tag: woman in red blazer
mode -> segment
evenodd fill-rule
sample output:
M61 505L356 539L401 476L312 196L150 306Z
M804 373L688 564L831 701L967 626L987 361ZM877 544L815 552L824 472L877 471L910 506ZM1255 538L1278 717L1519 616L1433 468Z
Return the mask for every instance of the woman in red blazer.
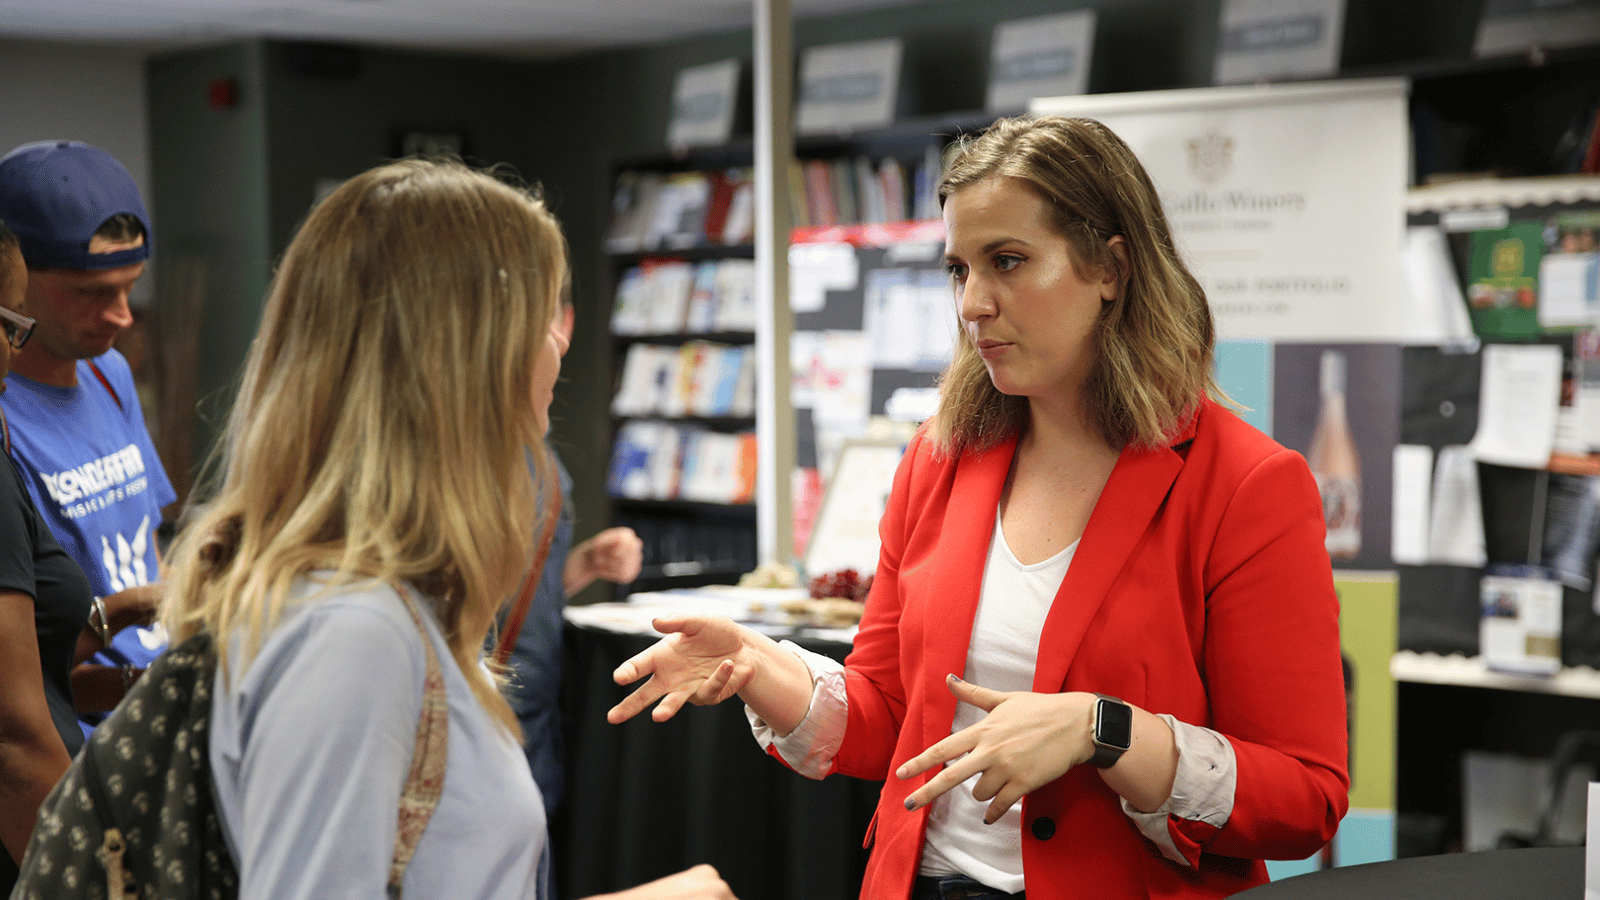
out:
M1305 858L1330 841L1348 804L1345 704L1338 646L1338 615L1317 488L1304 462L1212 401L1213 324L1203 290L1178 257L1153 185L1127 145L1094 120L1054 118L1004 120L959 146L941 181L948 264L965 335L941 386L941 409L908 447L881 523L882 555L853 651L842 666L714 617L666 617L656 624L668 637L617 669L618 683L650 679L610 713L619 722L659 699L654 719L740 694L768 751L810 777L840 773L884 781L862 897L1201 898L1225 896L1266 881L1264 858Z

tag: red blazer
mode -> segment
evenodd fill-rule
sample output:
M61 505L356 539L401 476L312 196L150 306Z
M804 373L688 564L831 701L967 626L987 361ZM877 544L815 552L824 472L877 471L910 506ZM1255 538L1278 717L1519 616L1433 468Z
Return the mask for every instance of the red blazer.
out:
M1174 865L1142 836L1094 769L1082 765L1024 798L1021 840L1028 898L1222 897L1266 881L1264 858L1306 858L1330 841L1348 805L1346 710L1340 660L1338 616L1318 491L1303 459L1209 401L1170 448L1123 451L1106 484L1041 632L1035 692L1091 691L1112 694L1145 709L1216 730L1230 740L1239 764L1234 807L1223 828L1169 819L1169 831L1194 865ZM834 771L886 782L867 840L872 847L862 898L908 898L920 857L927 808L908 813L902 800L934 773L902 782L891 774L897 766L950 733L956 704L944 676L964 669L986 556L1015 442L957 459L937 459L920 433L905 453L880 528L882 548L871 596L845 670L850 717Z

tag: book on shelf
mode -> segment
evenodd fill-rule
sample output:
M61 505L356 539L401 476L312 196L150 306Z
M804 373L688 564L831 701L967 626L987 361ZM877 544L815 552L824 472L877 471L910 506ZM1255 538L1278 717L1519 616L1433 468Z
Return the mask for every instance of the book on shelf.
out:
M611 223L605 242L606 249L613 253L633 252L643 248L645 237L654 218L654 213L662 187L662 176L655 172L627 170L618 174L614 188L611 207Z
M754 358L750 346L691 339L679 346L638 343L629 346L611 408L615 416L654 416L749 417L754 407Z
M627 170L618 174L612 200L611 223L604 243L608 253L632 253L722 245L732 246L750 243L753 230L753 175L750 167L732 167L724 169L667 173Z
M695 266L689 298L684 327L686 332L691 333L711 331L715 329L718 300L718 271L721 261L704 261Z
M619 280L611 318L611 330L616 334L676 333L684 330L695 274L694 267L685 261L672 259L647 259L625 271Z
M715 330L730 332L754 332L757 322L755 287L755 264L753 260L736 258L719 260L717 270Z
M795 227L810 227L813 223L810 213L804 168L800 162L790 159L787 168L787 180L792 218Z
M612 495L629 499L652 500L684 500L722 504L748 503L753 495L755 472L755 436L753 432L725 433L702 428L649 420L636 420L625 423L618 433L608 476L608 490Z
M753 172L747 168L728 170L735 174L730 177L731 189L729 203L720 233L721 242L728 246L748 245L754 241L754 218L755 206Z
M681 357L677 347L636 342L628 347L617 389L612 401L612 414L619 417L653 415L661 412L664 398L679 381L678 369Z

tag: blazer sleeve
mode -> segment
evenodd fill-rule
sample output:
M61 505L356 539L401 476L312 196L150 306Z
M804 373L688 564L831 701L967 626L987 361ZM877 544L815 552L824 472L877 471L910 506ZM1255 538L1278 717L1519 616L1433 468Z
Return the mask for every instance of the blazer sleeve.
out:
M1231 814L1220 832L1198 823L1172 823L1215 855L1258 858L1305 858L1331 839L1349 803L1347 711L1340 659L1338 601L1324 544L1325 532L1317 487L1302 457L1282 448L1266 457L1245 475L1223 512L1206 564L1205 669L1214 729L1231 740L1237 760L1237 787Z

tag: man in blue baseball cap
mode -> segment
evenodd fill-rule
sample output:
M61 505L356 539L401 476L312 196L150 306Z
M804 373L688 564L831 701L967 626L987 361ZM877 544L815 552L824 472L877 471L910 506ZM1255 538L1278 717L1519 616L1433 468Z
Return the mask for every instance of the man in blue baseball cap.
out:
M7 390L0 398L11 427L11 450L36 504L58 541L87 573L97 599L89 620L102 645L98 661L111 667L75 672L74 693L81 710L108 710L120 697L131 668L146 664L163 646L160 638L141 626L149 623L159 591L157 534L164 507L176 497L148 434L129 365L112 344L133 323L128 294L144 272L154 237L142 199L128 171L106 151L77 141L46 141L19 146L0 159L0 218L16 233L29 274L25 303L37 323L28 345L13 354Z

